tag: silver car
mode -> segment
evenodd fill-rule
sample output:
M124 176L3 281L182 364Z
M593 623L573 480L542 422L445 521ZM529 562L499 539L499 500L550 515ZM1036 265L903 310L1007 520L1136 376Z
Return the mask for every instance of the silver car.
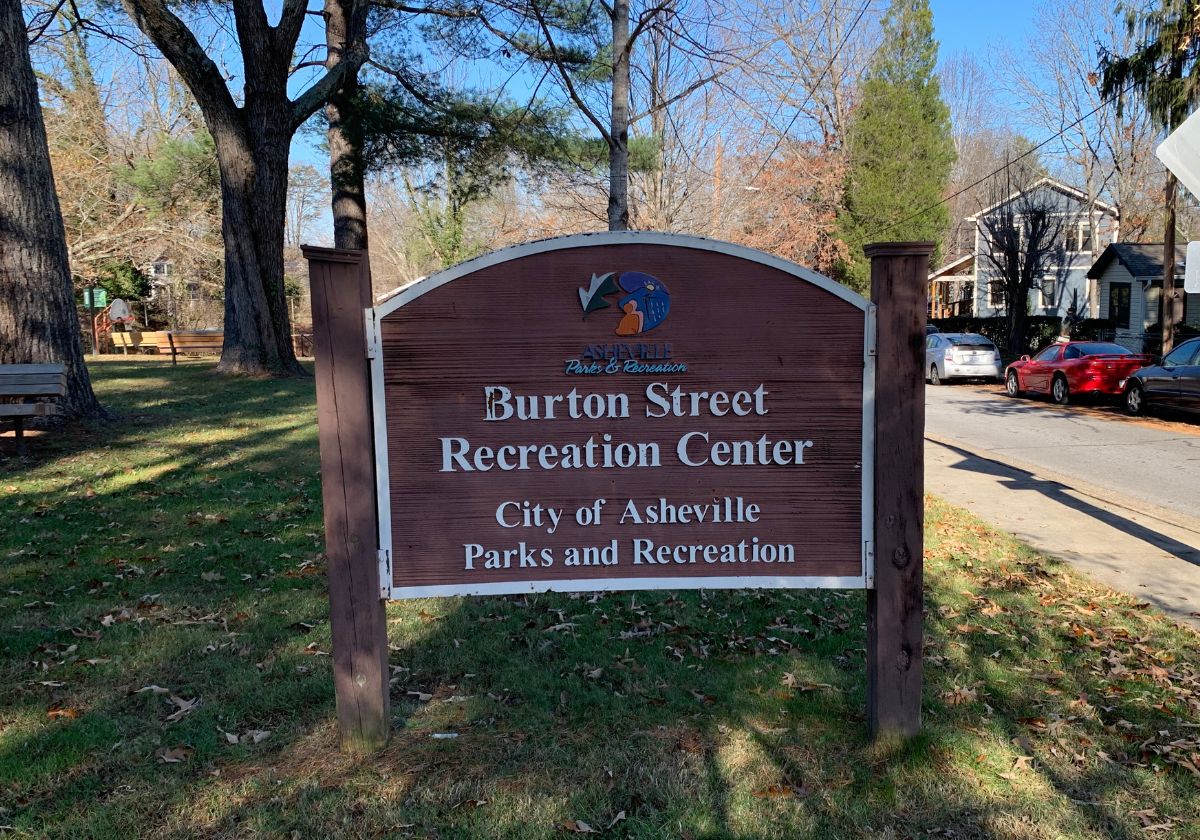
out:
M982 378L999 381L1003 375L1001 360L998 350L991 340L982 335L969 333L938 333L927 336L926 346L926 367L927 381L934 385L940 385L951 378Z

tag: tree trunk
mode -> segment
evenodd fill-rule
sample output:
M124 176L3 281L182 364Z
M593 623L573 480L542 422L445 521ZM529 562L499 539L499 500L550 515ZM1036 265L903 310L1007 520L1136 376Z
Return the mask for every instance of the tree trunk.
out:
M1165 208L1164 221L1164 247L1162 292L1160 298L1160 319L1162 346L1161 352L1164 356L1173 348L1174 326L1179 319L1178 307L1175 284L1176 195L1177 179L1173 173L1168 173L1164 191Z
M63 363L67 369L67 391L60 404L66 416L74 418L102 416L104 412L93 392L83 358L81 334L75 306L62 217L54 183L37 86L28 51L27 34L19 0L0 0L0 54L9 57L0 62L0 290L0 364Z
M233 14L243 69L237 100L227 86L225 75L167 0L120 0L122 7L172 65L195 98L215 143L221 178L225 256L225 335L219 371L227 373L307 376L295 358L283 280L283 258L289 147L292 135L341 83L340 71L327 72L293 101L287 96L295 50L307 12L303 0L283 0L277 25L270 24L266 7L254 0L231 0L225 4ZM354 55L353 61L362 61L366 55Z
M247 137L233 126L219 128L213 132L220 172L223 209L222 227L225 261L224 340L218 371L231 374L307 376L294 354L284 283L283 241L284 237L290 135L268 116L251 114L244 123L257 127L256 136Z
M338 248L366 250L368 246L361 122L356 99L359 88L358 73L347 74L343 84L330 98L325 110L328 125L327 142L329 147L332 190L332 211L334 227L334 246ZM327 65L332 67L344 54L348 44L360 37L356 4L359 0L328 0L325 4L327 55Z
M630 88L629 0L615 0L613 5L612 28L613 72L609 153L610 185L608 207L608 225L610 231L627 230L629 226L628 185L629 180L628 163L629 100Z
M1027 353L1027 313L1024 306L1018 306L1013 302L1019 298L1012 295L1007 302L1008 328L1008 353L1017 357ZM1028 298L1028 289L1024 296Z

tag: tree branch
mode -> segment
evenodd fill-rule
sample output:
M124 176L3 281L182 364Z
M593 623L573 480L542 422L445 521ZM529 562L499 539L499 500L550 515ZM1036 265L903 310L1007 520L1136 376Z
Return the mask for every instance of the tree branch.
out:
M482 17L482 7L461 8L457 9L441 8L426 6L415 6L396 0L369 0L371 5L377 7L405 13L421 15L431 15L454 19L466 19Z
M320 108L324 105L331 95L338 90L347 75L357 71L368 58L368 52L362 47L352 47L344 52L340 60L325 73L319 80L306 90L292 102L291 117L291 127L293 131L298 128Z
M558 72L571 99L584 115L597 129L607 145L612 146L614 141L609 132L580 96L560 58L559 53L539 6L536 2L531 4L541 30L551 51L552 63Z
M640 14L637 23L629 36L623 51L628 56L630 55L635 41L655 19L659 13L669 10L674 4L674 0L665 0L665 2L646 10Z
M211 124L234 124L237 120L238 108L225 84L223 74L197 41L194 35L180 19L168 9L165 0L120 0L123 7L139 28L168 60L184 81Z

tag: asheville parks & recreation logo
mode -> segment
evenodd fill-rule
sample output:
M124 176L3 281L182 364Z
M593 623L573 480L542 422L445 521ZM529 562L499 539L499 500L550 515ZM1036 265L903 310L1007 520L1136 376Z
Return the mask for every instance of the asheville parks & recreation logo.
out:
M616 277L615 272L609 272L599 276L593 274L589 288L579 287L578 292L585 318L591 312L612 306L606 297L622 295L616 303L623 314L615 329L615 334L624 337L640 335L649 332L661 324L666 318L670 308L670 295L665 285L658 279L648 274L629 270Z

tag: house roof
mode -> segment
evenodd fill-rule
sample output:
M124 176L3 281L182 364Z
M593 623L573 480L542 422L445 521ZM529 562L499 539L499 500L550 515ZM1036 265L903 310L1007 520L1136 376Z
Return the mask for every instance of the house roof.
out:
M928 281L931 282L940 279L954 276L960 272L973 270L974 266L975 256L973 253L958 258L934 271L928 275Z
M1086 193L1059 181L1048 177L1044 177L1024 188L1013 193L1002 200L997 202L966 218L966 221L973 221L999 207L1012 201L1022 195L1042 187L1046 187L1067 196L1086 203L1089 199ZM1105 202L1095 200L1091 203L1095 209L1115 217L1119 216L1117 208Z
M1163 272L1163 243L1114 243L1107 246L1088 271L1086 276L1093 279L1101 277L1115 259L1129 271L1131 276L1148 278L1161 277ZM1182 270L1186 252L1181 248L1176 248L1176 273Z

